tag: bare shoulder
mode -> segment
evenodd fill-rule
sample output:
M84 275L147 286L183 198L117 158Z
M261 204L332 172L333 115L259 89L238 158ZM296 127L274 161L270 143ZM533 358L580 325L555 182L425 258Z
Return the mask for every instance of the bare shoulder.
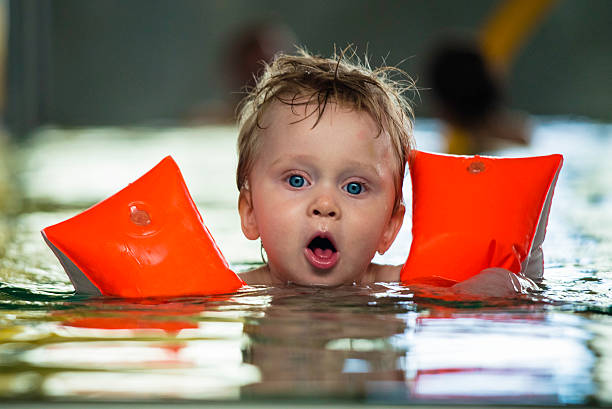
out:
M272 281L269 270L268 266L266 265L260 267L253 270L242 272L238 274L241 279L248 285L271 285Z
M374 278L373 282L399 282L400 280L401 265L382 265L371 263L370 268L373 274L372 275Z

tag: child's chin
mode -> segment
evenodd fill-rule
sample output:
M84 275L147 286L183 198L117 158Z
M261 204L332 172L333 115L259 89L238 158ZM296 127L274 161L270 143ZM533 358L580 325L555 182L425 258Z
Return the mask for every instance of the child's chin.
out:
M290 284L302 287L319 288L334 288L338 287L342 285L342 283L335 284L331 283L314 283L316 282L308 283L298 283L294 282Z
M337 267L325 270L315 268L308 263L304 263L300 268L285 269L284 273L280 273L284 269L275 269L270 265L272 271L276 271L280 274L271 273L278 277L282 281L288 285L295 285L305 287L334 288L347 284L346 278Z
M341 286L346 284L346 281L338 277L334 276L321 277L314 275L309 275L309 277L302 277L292 282L295 284L301 286L313 287L322 288L333 288Z

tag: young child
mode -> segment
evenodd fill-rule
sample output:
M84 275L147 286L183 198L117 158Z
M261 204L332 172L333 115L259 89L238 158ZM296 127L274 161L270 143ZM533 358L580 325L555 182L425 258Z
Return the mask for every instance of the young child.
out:
M366 66L347 61L342 55L323 59L301 50L297 56L281 55L268 65L254 88L243 102L239 112L240 130L238 144L239 157L237 179L242 232L250 240L260 239L269 261L263 267L240 274L247 284L331 286L399 281L401 266L378 265L371 262L376 252L382 254L390 247L400 229L405 211L402 196L402 185L406 164L413 146L411 107L402 94L412 88L412 82L392 79L402 70L386 67L373 70ZM491 287L497 296L502 288L520 292L526 287L511 272L501 269L489 269L456 289L470 293L475 284L484 283L477 292Z

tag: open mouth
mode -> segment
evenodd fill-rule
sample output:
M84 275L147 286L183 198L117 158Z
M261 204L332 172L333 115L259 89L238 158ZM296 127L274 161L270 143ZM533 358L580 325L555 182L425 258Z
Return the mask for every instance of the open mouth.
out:
M322 269L328 269L333 267L338 261L339 254L333 242L327 237L320 235L318 235L311 240L305 250L305 255L308 260L315 268Z

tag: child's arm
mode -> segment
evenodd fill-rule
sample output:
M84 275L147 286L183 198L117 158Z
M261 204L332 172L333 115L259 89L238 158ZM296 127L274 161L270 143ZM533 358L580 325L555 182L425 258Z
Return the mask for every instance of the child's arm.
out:
M525 294L530 290L539 290L539 287L530 279L522 275L515 274L510 271L503 268L494 267L485 269L476 275L452 286L451 289L455 294L463 296L492 297L506 297L521 294Z
M539 290L539 287L530 279L522 275L517 275L506 269L496 267L482 270L481 272L470 278L449 287L453 294L463 297L467 296L478 297L507 297L526 293L530 290ZM399 275L401 266L380 265L372 264L372 268L376 271L376 282L395 282L400 281Z

